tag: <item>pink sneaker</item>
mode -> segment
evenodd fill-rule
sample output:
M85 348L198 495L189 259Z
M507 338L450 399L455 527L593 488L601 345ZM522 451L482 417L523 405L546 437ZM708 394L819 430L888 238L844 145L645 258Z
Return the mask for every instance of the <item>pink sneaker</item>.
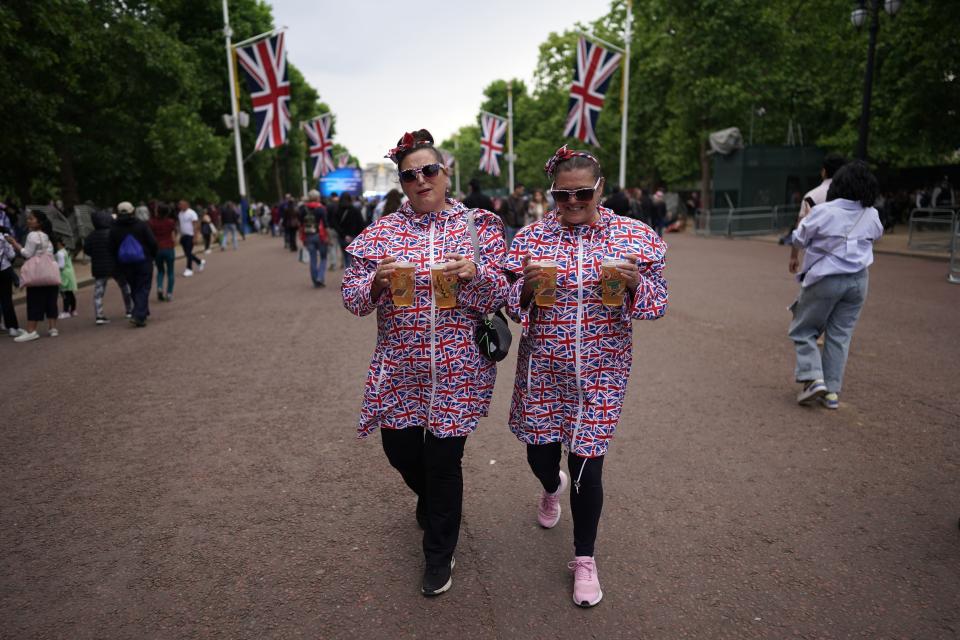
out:
M603 596L598 577L594 558L587 556L576 556L574 561L568 563L568 568L574 572L574 579L573 600L576 605L583 607L591 607L599 603Z
M538 523L544 528L553 528L559 521L561 513L560 500L561 495L568 485L568 478L566 473L560 469L560 484L556 492L552 493L542 492L538 507Z

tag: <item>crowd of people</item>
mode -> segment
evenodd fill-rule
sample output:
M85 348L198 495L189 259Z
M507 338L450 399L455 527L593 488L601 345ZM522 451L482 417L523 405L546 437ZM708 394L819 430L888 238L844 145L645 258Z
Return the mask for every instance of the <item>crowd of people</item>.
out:
M214 240L226 252L229 243L237 251L237 235L244 237L239 208L233 203L200 207L202 214L193 209L187 200L176 203L152 202L135 207L130 201L121 202L112 210L96 210L91 215L92 231L69 247L65 237L55 232L49 216L41 210L29 209L9 215L10 206L0 205L0 306L2 310L3 330L17 342L29 342L40 338L39 325L46 320L48 337L57 337L60 333L56 322L80 316L76 296L79 283L74 262L80 257L89 264L93 287L93 322L99 326L111 323L103 305L107 286L112 280L121 292L126 318L134 327L145 327L150 315L149 301L156 271L156 299L161 302L172 302L174 293L176 248L178 241L187 263L180 275L188 278L205 269L207 259L197 256L198 239L204 244L201 255L211 253ZM12 292L21 286L26 292L26 328L21 328Z

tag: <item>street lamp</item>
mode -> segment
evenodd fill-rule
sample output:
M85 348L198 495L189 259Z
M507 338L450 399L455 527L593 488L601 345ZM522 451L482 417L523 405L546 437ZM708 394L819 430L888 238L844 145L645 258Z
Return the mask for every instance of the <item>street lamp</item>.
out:
M858 140L856 152L856 157L863 160L867 160L867 147L869 131L869 117L877 34L879 27L879 15L881 0L859 0L851 13L851 22L858 30L870 16L868 56L866 66ZM894 16L902 6L904 0L882 0L883 8L890 16Z

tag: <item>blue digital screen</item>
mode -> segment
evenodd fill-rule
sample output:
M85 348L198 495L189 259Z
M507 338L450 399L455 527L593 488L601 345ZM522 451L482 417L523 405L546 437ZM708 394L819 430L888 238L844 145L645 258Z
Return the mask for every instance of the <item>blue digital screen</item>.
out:
M328 197L335 192L338 194L349 193L354 196L361 196L363 192L363 175L361 170L357 168L342 168L333 171L324 176L320 180L320 191L323 197Z

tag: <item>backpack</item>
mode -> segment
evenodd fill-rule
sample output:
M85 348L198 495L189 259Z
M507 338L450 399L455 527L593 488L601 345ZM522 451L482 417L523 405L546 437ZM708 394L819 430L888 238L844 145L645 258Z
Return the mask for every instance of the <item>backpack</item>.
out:
M141 244L133 234L127 234L120 245L117 258L119 263L124 264L132 264L144 261L146 257L144 250Z

